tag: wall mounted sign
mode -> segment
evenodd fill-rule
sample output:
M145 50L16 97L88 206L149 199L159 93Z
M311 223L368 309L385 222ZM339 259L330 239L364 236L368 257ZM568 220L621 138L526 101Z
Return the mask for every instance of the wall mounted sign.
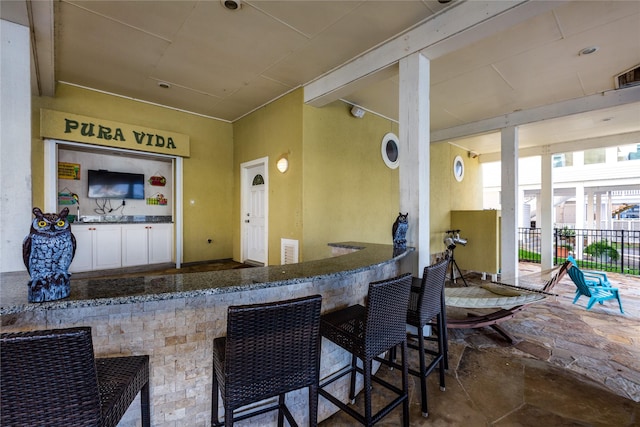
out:
M161 206L167 205L168 201L166 197L161 193L156 193L156 194L146 199L146 204L149 205L163 205Z
M163 176L159 175L155 175L150 177L148 181L151 186L165 186L166 184L166 178Z
M74 163L58 162L58 178L61 179L76 180L80 180L80 171L81 169L80 164Z
M59 192L58 193L58 204L61 205L73 205L77 203L77 199L75 198L74 197L74 193L71 192L66 188Z
M51 110L41 109L41 136L50 138L125 149L186 157L190 157L190 145L189 136L173 132L142 127L135 125L116 122Z

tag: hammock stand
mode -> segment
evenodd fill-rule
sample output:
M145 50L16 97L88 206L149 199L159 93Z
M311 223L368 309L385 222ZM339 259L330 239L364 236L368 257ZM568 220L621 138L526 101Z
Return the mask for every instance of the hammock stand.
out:
M516 340L498 324L514 317L516 313L523 310L531 304L546 299L549 295L556 295L549 292L563 277L567 272L570 262L566 261L560 268L545 284L540 290L498 283L492 283L487 285L455 288L445 288L445 302L446 306L472 309L493 308L497 310L485 314L467 313L467 318L461 319L447 318L447 329L462 329L479 328L488 326L495 330L511 344Z

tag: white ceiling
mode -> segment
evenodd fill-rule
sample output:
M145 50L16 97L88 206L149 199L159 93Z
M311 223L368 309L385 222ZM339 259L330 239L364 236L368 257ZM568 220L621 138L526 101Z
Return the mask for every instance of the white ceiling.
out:
M457 7L465 7L463 0L442 4L435 0L354 0L296 1L243 0L240 10L226 10L219 1L46 1L2 0L1 19L32 25L39 84L34 89L52 96L53 80L86 87L230 121L235 120L294 89L307 84L348 63L412 29L427 25L445 32ZM546 108L543 122L521 125L520 147L531 147L625 133L640 133L640 90L626 88L625 100L603 110L597 102L589 108L594 95L614 91L614 76L640 65L640 1L576 1L539 2L538 12L499 28L492 17L474 27L474 37L442 47L423 51L431 59L430 116L432 132L455 136L457 144L482 154L499 152L500 136L486 129L480 137L454 131L473 123ZM398 117L398 68L393 65L384 72L384 78L347 93L340 98L397 121ZM581 111L599 107L599 111L575 114L563 119L556 118L560 103L588 97ZM580 49L594 45L600 49L592 55L579 55ZM525 0L511 0L515 11ZM158 87L159 81L171 84L169 90ZM471 126L472 132L484 128Z

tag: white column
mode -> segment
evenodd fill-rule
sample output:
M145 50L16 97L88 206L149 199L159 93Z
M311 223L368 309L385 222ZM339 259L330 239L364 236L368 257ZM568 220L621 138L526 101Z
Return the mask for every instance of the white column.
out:
M594 193L592 188L587 189L586 204L586 219L585 224L586 228L590 229L594 229Z
M501 134L501 160L502 164L501 183L502 194L501 227L501 270L503 277L514 278L518 276L518 248L517 241L518 207L518 128L514 126L502 129Z
M541 157L541 187L540 202L537 206L538 218L540 218L541 238L541 267L542 271L549 270L553 267L553 215L554 209L553 186L553 163L552 156L549 151L549 146L544 147L544 153Z
M595 207L595 229L602 229L602 194L603 193L599 192L596 194Z
M429 60L421 54L416 53L399 60L399 165L400 211L409 213L409 226L407 236L407 245L415 247L417 251L417 265L412 266L414 275L420 274L430 262L430 222L429 211L430 175L430 109L429 104L430 66Z
M184 223L183 216L183 199L184 195L183 182L184 184L183 173L184 170L182 157L175 157L173 161L174 168L175 196L175 210L174 214L175 230L175 260L176 268L180 268L183 261L183 227Z
M613 225L612 212L613 212L612 199L611 192L607 191L606 195L607 199L606 208L606 229L613 229Z
M5 20L0 20L0 51L2 52L0 70L0 156L0 188L2 188L0 206L0 272L25 271L22 257L22 243L25 236L29 233L32 215L31 149L30 41L28 28Z
M530 225L530 210L527 212L525 212L525 202L524 204L525 197L525 193L523 188L519 188L518 192L518 196L517 200L518 200L519 213L517 225L517 228L526 227L528 228Z
M585 229L585 204L584 183L576 183L575 208L575 229ZM575 252L576 258L581 259L582 257L583 243L583 239L577 238L574 250Z

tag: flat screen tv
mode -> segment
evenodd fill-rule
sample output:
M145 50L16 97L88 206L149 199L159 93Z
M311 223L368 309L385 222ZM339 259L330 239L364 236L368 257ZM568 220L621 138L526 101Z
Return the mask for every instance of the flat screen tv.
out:
M88 170L88 198L95 198L135 199L144 199L144 175L132 173L115 172L104 170Z

